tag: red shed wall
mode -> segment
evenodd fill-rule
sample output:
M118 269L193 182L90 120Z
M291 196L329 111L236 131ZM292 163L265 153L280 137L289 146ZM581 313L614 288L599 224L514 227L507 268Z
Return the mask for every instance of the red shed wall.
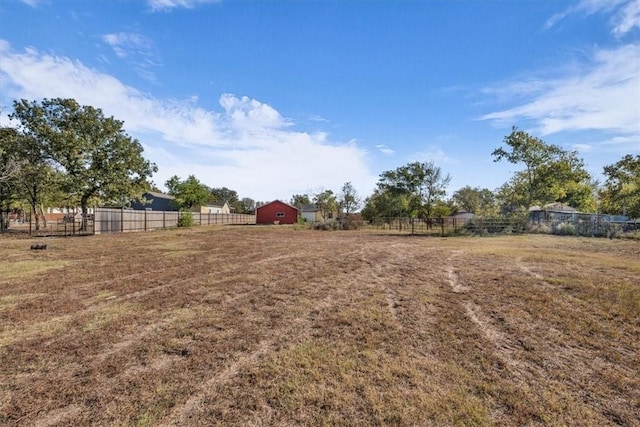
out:
M279 221L280 224L295 224L297 221L298 211L294 208L284 203L276 201L262 206L257 209L256 222L258 224L274 224L275 221ZM276 212L285 212L285 217L277 217Z

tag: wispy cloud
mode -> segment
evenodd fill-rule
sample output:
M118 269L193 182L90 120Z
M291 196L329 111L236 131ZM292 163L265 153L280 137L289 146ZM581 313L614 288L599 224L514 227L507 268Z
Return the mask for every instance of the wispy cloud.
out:
M74 98L81 104L102 108L104 112L124 121L126 131L141 141L151 160L159 164L159 172L154 179L160 185L174 173L183 177L193 174L210 186L226 186L236 189L240 194L263 200L286 197L319 186L337 190L345 181L351 181L365 195L373 186L377 178L370 173L367 163L367 152L352 141L333 141L326 132L292 131L292 122L270 105L248 97L241 97L231 94L222 94L219 99L220 111L208 110L198 106L198 99L194 97L183 100L158 99L142 93L133 87L125 85L113 76L98 72L73 59L40 52L34 48L21 52L14 52L6 41L0 40L0 76L3 81L3 95L10 98L0 100L4 104L10 103L11 99Z
M380 152L386 155L391 155L395 153L395 151L385 145L381 144L375 146Z
M640 44L630 44L611 50L599 50L594 53L592 60L582 66L580 70L574 70L570 75L545 82L535 93L530 101L512 108L483 115L482 119L492 121L501 126L516 123L520 120L532 120L538 131L545 135L563 131L590 130L603 130L621 134L636 133L640 131L640 60ZM515 82L515 91L522 86L522 82ZM504 85L508 92L510 84Z
M577 151L583 153L585 153L590 152L594 150L594 146L591 144L586 144L579 143L575 144L571 144L571 150Z
M122 32L118 33L113 33L102 35L102 40L113 48L117 56L123 58L128 56L132 52L141 52L145 53L149 51L152 45L151 41L142 35L141 34L126 32Z
M574 15L611 14L611 31L614 35L619 36L626 34L634 28L640 28L640 0L583 0L561 12L552 16L546 23L547 30L552 27L562 20Z
M640 0L634 0L636 1L631 1L622 8L614 18L614 24L613 33L617 35L623 35L635 28L640 29Z
M410 161L418 161L422 162L429 161L433 161L436 165L440 166L444 164L448 164L455 163L453 159L449 157L443 149L437 146L428 146L423 150L413 154L410 157Z
M153 42L142 34L127 32L104 34L101 39L111 47L118 58L129 60L135 69L138 75L151 82L155 82L155 76L152 69L159 65L159 61L153 47Z
M41 0L19 0L23 3L27 5L32 7L36 7Z
M200 4L209 3L215 3L221 0L147 0L147 3L153 11L165 11L170 10L176 8L192 8Z
M598 131L607 135L610 141L619 140L623 143L615 143L622 149L640 149L635 135L640 135L640 44L637 39L625 44L619 44L623 37L640 28L640 0L583 0L553 16L547 22L547 29L572 15L583 16L602 14L611 16L608 23L612 35L617 39L615 48L596 48L581 55L587 58L570 64L557 64L554 78L526 77L482 91L486 94L493 95L501 102L516 103L513 107L485 114L481 119L490 121L499 126L513 125L523 121L531 125L534 131L544 135L570 131ZM584 153L602 148L605 144L601 142L592 144L578 144L577 148Z

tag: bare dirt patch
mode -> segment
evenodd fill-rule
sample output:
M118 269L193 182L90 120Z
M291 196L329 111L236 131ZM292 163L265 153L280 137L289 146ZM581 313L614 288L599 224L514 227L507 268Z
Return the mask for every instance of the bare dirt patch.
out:
M204 227L187 230L49 240L47 251L29 251L30 240L8 240L0 265L0 419L2 425L294 425L640 425L640 245L635 241L528 236L489 238L425 238L363 232L318 232L281 227Z

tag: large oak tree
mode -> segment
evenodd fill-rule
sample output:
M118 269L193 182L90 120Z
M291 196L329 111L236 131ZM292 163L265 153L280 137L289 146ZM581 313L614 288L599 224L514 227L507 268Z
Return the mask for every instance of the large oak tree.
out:
M61 175L61 188L71 198L77 200L85 215L90 203L104 203L139 197L148 188L148 179L157 169L156 165L143 158L143 146L124 132L122 121L104 115L101 109L90 106L81 106L73 99L45 99L41 102L22 100L13 102L14 112L10 117L19 121L18 131L29 140L38 144L38 148L50 166Z
M585 169L584 164L575 151L567 151L556 145L549 144L514 127L511 133L504 138L505 147L500 147L494 150L492 154L495 162L506 160L513 164L519 164L523 166L523 170L518 171L513 175L512 179L501 188L500 194L510 196L506 199L502 197L503 201L515 208L522 208L527 209L534 205L544 205L555 202L559 202L567 204L584 211L589 211L595 208L593 196L594 185L589 174Z
M601 206L603 212L613 214L624 214L635 219L640 218L640 155L634 155L628 154L614 164L605 166L604 169L606 180L600 192Z
M378 184L378 191L383 192L388 192L396 198L406 197L408 201L408 216L416 217L433 218L437 203L446 195L446 189L451 179L449 175L442 172L441 168L432 161L425 162L413 162L390 171L386 171L381 174Z

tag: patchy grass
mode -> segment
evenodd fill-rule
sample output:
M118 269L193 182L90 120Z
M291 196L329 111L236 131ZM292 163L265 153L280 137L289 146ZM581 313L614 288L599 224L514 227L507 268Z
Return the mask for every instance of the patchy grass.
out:
M289 227L201 227L186 230L48 240L49 249L36 253L29 251L30 240L7 240L0 270L0 425L434 425L637 425L640 416L640 246L637 241L531 235L482 238L430 238L366 232L317 232Z
M68 263L56 261L47 261L37 260L14 261L10 264L2 265L0 268L0 276L2 276L4 280L11 279L25 279L37 274L53 269L65 267Z

